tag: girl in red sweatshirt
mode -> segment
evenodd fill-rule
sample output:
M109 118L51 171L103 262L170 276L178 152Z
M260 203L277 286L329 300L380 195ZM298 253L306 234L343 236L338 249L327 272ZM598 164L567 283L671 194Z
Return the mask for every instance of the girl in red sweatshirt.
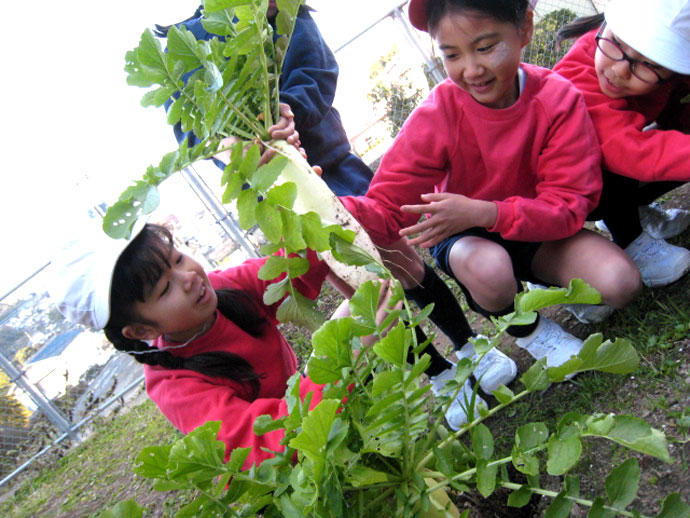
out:
M616 243L626 250L640 269L643 281L648 286L662 286L678 280L690 269L690 250L667 243L665 239L681 233L690 223L690 212L677 209L665 211L651 201L690 179L690 135L674 129L688 131L690 124L690 105L682 105L679 99L690 92L690 2L686 0L611 0L602 14L576 20L559 31L560 38L581 36L554 69L569 80L582 92L600 142L603 161L603 191L598 207L588 219L602 219Z
M586 217L598 203L601 185L599 144L580 92L562 77L544 68L521 63L521 53L533 34L533 14L526 0L410 0L409 17L414 27L430 33L441 53L448 76L409 117L390 149L386 153L365 197L343 197L346 207L360 220L376 243L384 246L403 236L420 234L409 242L430 248L440 267L460 284L471 308L486 316L503 315L513 310L513 301L524 280L566 287L572 278L582 278L600 292L604 303L619 308L629 303L641 289L639 271L622 250L602 236L582 228ZM583 343L543 316L532 325L512 327L509 332L518 338L516 343L537 358L545 358L549 366L561 364L579 351ZM425 221L418 223L421 214L428 214Z

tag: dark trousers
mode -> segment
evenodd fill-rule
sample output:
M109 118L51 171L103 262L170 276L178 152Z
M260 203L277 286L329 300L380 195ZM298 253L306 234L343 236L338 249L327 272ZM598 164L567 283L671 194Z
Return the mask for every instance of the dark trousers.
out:
M637 180L609 172L604 170L602 174L603 184L603 189L598 207L588 216L587 221L603 220L612 235L613 241L622 248L626 247L642 233L637 207L650 204L660 196L680 186L683 182L670 181L642 183Z

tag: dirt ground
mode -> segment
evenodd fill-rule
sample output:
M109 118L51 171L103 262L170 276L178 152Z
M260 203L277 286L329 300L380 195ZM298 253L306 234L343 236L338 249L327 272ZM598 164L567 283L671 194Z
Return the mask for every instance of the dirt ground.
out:
M670 452L673 462L669 464L649 456L630 454L628 450L601 439L586 441L581 463L575 470L581 481L580 496L589 500L596 496L605 496L604 481L611 469L633 455L639 462L641 473L638 495L630 507L647 516L653 516L660 512L660 500L671 493L678 492L685 503L690 503L690 437L686 429L685 436L676 424L673 416L687 415L690 408L690 337L686 336L673 343L662 357L643 357L643 362L653 370L660 361L675 362L674 383L660 376L642 379L634 374L627 376L616 388L616 394L603 394L592 403L592 412L620 412L619 406L625 408L625 413L641 418L667 435ZM456 495L455 502L461 510L470 509L470 518L541 518L551 502L550 498L534 496L527 506L518 509L506 506L509 491L499 490L486 500L477 493ZM537 402L544 408L560 408L579 390L573 382L552 386ZM548 308L546 315L560 322L572 333L583 338L595 330L580 323L561 308ZM668 194L664 199L664 206L690 209L690 186L686 185ZM675 291L675 297L687 300L690 284L687 277L666 289ZM531 362L522 351L514 349L511 354L518 364L519 373L524 372ZM560 490L560 477L542 478L542 488ZM585 518L590 508L576 504L570 514L571 518ZM672 243L687 247L690 241L690 229Z

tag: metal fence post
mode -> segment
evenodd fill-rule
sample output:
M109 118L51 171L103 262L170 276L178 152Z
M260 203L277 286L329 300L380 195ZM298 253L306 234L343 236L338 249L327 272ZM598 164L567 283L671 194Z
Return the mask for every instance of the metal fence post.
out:
M69 435L73 440L81 440L80 434L73 430L71 424L67 418L54 406L50 400L46 398L40 390L36 387L24 376L24 372L17 369L10 360L9 360L0 352L0 367L6 372L10 379L10 382L14 383L27 393L36 404L40 410L50 421L55 426L63 433Z

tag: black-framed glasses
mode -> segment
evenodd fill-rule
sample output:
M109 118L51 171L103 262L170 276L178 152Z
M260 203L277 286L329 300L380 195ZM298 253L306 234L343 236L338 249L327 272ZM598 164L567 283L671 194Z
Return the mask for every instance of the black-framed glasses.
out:
M653 65L644 61L632 58L625 53L619 43L611 39L602 36L606 24L604 21L595 37L596 42L599 49L605 56L614 61L619 62L624 60L628 62L632 74L640 80L648 84L657 84L665 81L666 79L662 77Z

